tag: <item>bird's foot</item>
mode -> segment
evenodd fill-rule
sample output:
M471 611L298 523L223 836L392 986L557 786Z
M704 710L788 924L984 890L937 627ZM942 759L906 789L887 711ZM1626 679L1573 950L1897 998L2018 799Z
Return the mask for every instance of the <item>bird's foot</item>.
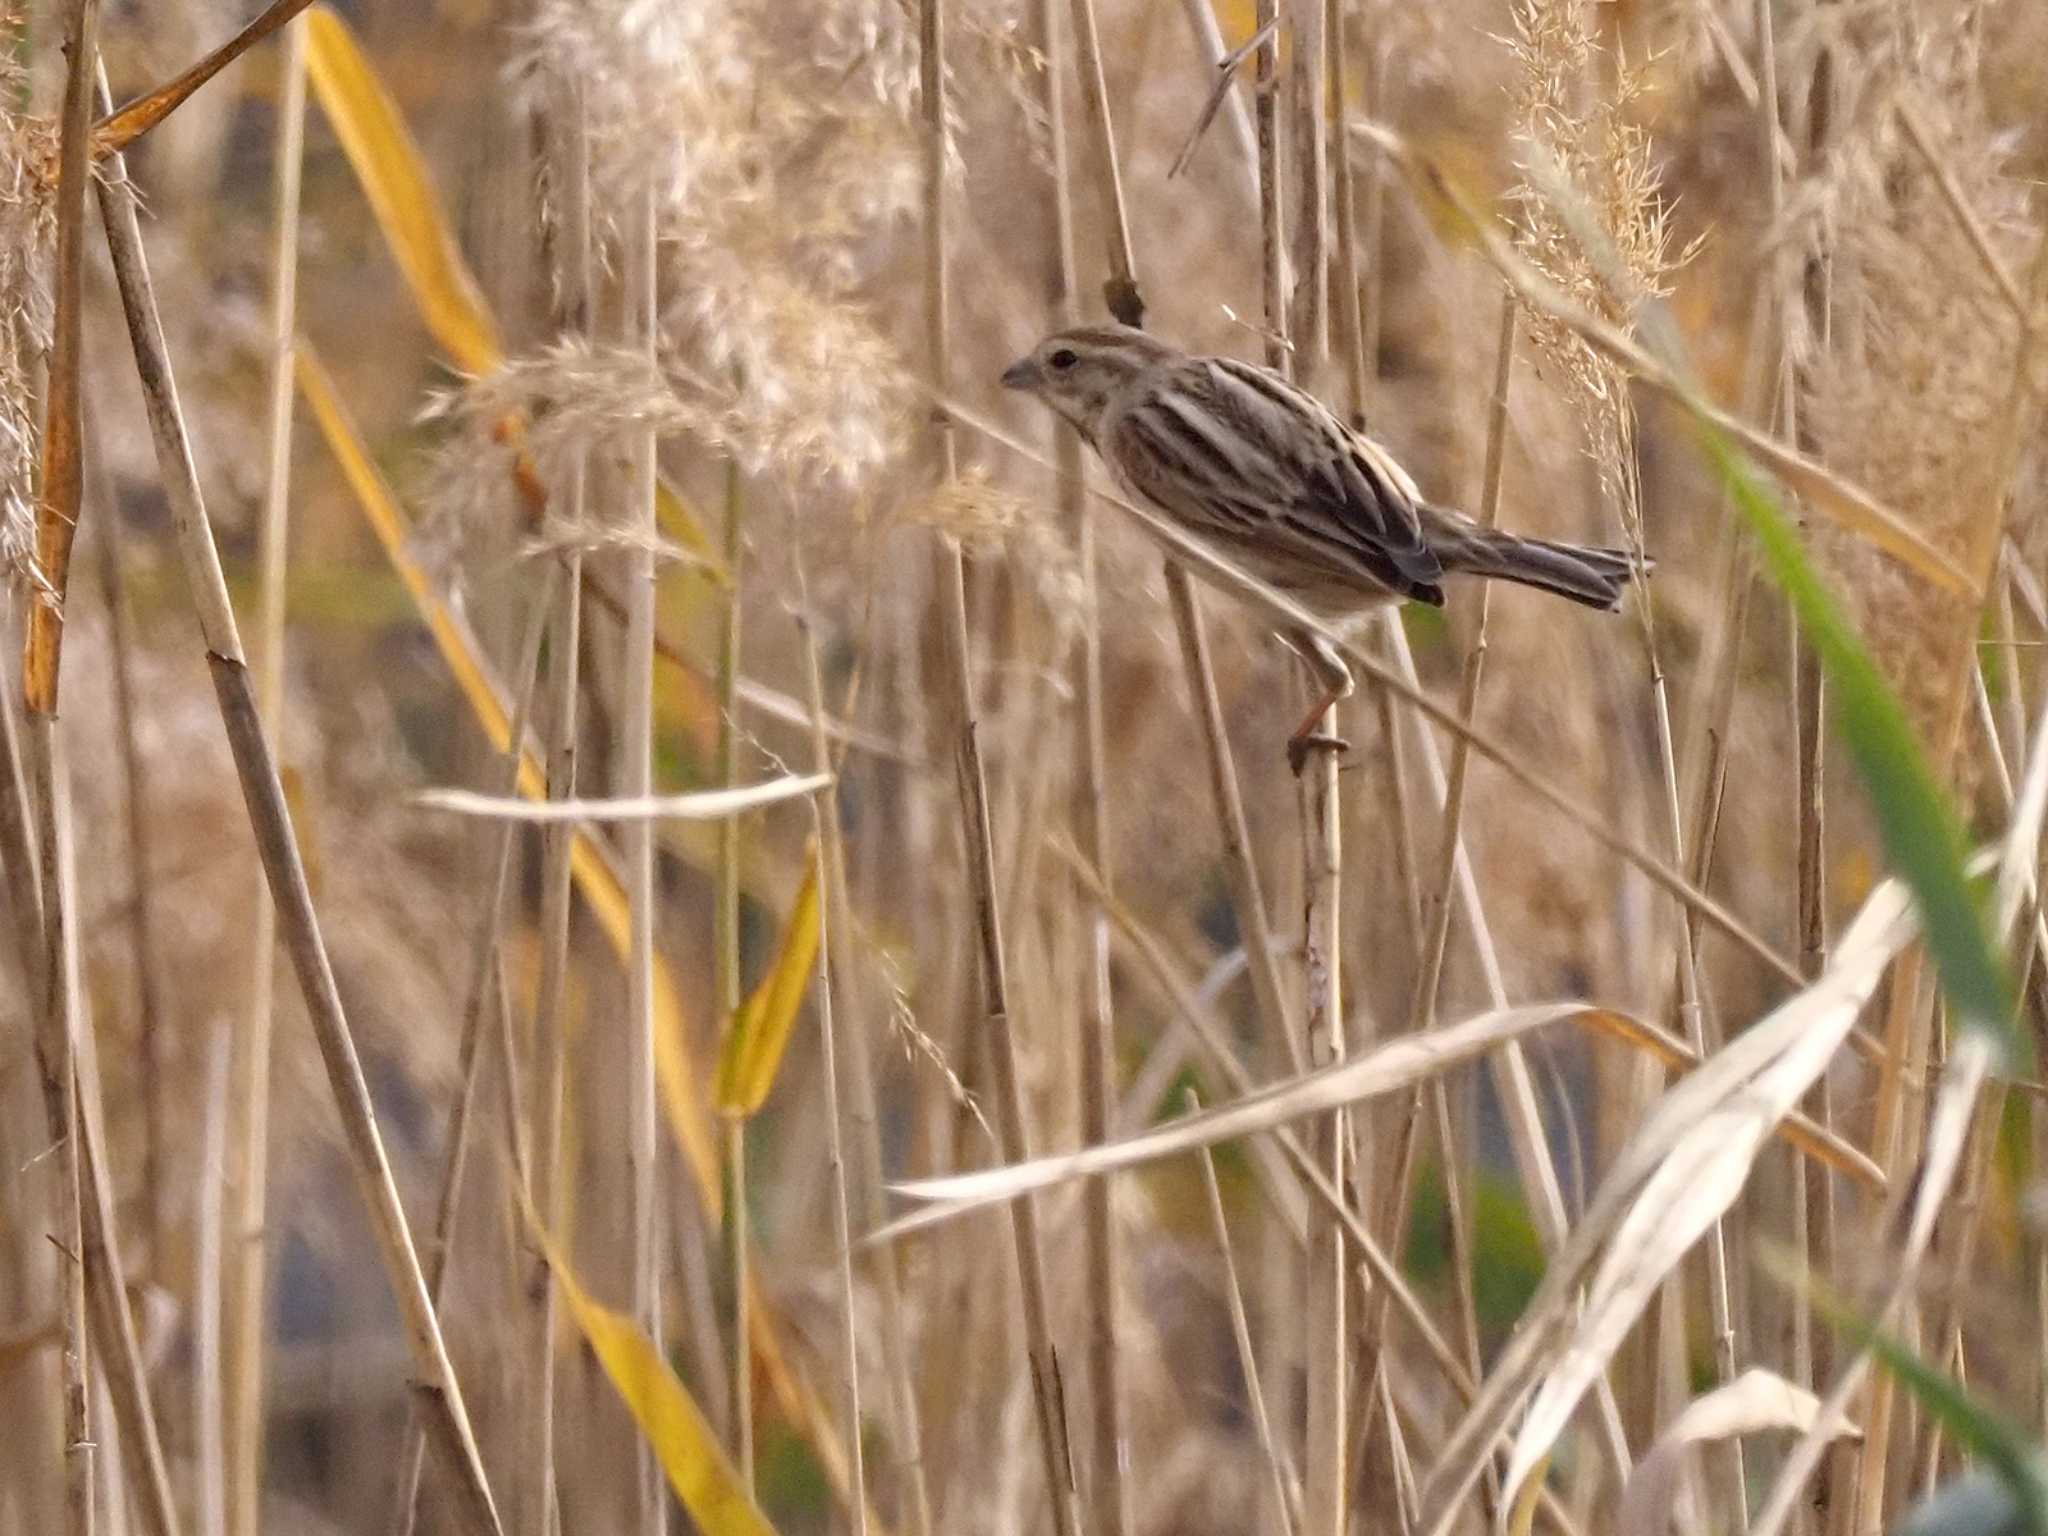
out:
M1290 737L1287 743L1287 756L1290 767L1295 776L1299 777L1305 772L1311 750L1326 750L1341 754L1349 751L1351 745L1347 739L1326 731L1307 730Z

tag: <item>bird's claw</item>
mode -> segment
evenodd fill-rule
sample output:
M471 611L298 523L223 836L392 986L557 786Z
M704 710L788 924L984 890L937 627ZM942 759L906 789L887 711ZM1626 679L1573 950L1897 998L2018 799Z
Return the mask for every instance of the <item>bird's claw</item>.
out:
M1350 751L1349 740L1332 733L1321 731L1309 731L1291 737L1287 744L1288 761L1295 776L1300 777L1305 771L1311 750L1326 750L1342 754Z

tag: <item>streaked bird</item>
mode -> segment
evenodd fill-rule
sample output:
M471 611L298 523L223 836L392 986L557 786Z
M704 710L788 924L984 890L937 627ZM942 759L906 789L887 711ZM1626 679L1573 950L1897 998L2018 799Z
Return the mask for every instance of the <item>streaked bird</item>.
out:
M1522 583L1601 610L1617 608L1634 563L1626 551L1522 537L1484 527L1460 513L1431 505L1388 452L1275 371L1229 358L1188 354L1142 331L1109 324L1054 333L1002 374L1003 385L1037 396L1081 432L1127 494L1148 504L1243 569L1339 630L1405 598L1441 607L1445 575L1464 574ZM1353 691L1353 678L1340 653L1313 631L1295 630L1283 636L1310 664L1325 692L1287 743L1297 773L1327 708Z

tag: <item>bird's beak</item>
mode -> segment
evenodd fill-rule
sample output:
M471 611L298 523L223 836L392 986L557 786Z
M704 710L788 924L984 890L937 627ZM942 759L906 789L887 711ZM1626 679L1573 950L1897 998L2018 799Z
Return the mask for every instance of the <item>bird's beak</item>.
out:
M1027 357L1014 363L1002 373L1000 381L1004 387L1015 390L1021 390L1033 388L1037 380L1037 370L1031 359Z

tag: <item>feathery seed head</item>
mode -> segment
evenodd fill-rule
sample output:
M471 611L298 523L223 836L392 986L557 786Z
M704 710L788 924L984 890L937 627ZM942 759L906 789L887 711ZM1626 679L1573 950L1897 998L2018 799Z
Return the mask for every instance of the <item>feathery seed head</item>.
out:
M1034 394L1092 441L1104 411L1117 394L1150 368L1178 357L1177 350L1140 330L1119 325L1081 327L1053 334L1001 375L1004 387Z

